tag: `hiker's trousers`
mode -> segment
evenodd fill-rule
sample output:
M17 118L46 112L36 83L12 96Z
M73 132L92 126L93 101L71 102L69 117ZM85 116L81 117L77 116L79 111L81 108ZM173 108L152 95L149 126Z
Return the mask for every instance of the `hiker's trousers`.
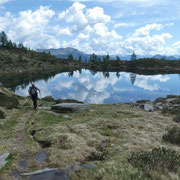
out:
M35 111L37 107L37 94L33 94L35 95L32 95L33 104L34 108Z

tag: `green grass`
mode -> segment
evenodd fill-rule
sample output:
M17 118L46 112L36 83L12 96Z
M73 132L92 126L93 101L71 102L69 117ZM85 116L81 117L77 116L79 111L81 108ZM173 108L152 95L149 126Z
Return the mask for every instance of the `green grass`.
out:
M57 124L61 123L65 121L67 121L67 119L62 116L64 115L54 115L44 112L42 112L38 115L40 116L35 117L35 120L36 124L41 124L43 126L48 126Z
M17 124L18 123L17 120L7 120L2 124L0 124L0 129L1 131L12 130Z

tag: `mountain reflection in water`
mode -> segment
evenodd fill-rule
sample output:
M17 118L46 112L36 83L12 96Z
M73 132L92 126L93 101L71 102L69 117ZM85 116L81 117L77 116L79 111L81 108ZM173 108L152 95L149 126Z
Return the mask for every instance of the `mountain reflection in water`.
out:
M140 99L148 99L153 100L159 97L164 97L170 94L179 94L180 84L180 79L178 74L166 75L152 75L148 76L131 73L121 72L97 72L86 70L74 71L76 72L62 73L57 75L49 79L36 81L35 84L37 87L41 89L41 97L50 95L57 99L74 99L82 101L89 104L115 103L122 102L134 102ZM28 89L30 85L23 85L17 86L15 92L17 94L24 96L28 96Z

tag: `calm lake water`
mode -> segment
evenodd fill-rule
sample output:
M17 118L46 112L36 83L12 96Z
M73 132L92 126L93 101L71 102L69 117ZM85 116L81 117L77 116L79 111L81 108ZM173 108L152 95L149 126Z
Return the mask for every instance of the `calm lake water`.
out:
M95 73L88 70L82 70L81 72L77 71L69 73L61 73L52 78L46 80L40 80L35 82L36 86L41 89L41 94L38 96L41 98L50 95L57 99L74 99L82 101L88 104L116 103L121 102L134 102L141 99L148 99L153 100L159 97L165 97L169 94L180 94L180 75L177 74L169 75L140 75L125 72L117 73L111 72L113 73L104 72L106 73L99 72ZM30 84L26 86L22 85L16 87L15 93L24 96L28 96L28 90Z

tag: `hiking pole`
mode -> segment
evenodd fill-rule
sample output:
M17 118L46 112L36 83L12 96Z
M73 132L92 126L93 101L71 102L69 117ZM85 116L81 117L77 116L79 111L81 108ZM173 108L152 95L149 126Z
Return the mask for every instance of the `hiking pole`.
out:
M41 92L39 90L40 100L41 98Z

